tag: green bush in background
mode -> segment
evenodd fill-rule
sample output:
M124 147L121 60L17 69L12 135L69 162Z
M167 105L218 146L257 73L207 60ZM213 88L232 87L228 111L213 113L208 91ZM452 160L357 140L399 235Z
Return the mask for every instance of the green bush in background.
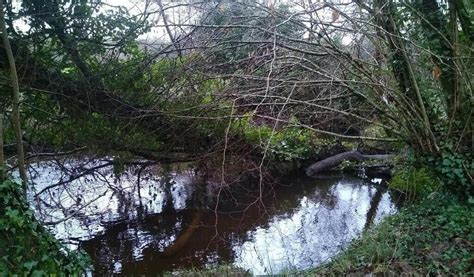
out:
M271 160L283 162L292 162L297 163L310 157L315 150L315 146L313 134L311 131L298 126L298 122L296 118L290 119L290 124L274 129L270 126L265 124L259 125L252 124L252 114L248 113L234 122L232 130L235 134L239 134L249 142L260 147L262 153L266 151L266 156Z

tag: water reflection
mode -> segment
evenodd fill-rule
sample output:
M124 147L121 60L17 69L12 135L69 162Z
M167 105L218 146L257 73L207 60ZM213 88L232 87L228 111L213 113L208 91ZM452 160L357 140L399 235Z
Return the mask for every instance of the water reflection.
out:
M185 171L180 174L172 173L168 176L160 176L152 167L138 175L136 170L129 170L117 175L109 158L99 159L78 159L72 158L59 161L52 160L35 163L30 166L30 173L32 185L29 194L29 200L33 205L39 218L45 225L49 225L58 238L66 240L69 244L90 238L105 231L106 227L114 222L125 220L132 221L138 219L144 214L161 213L166 203L171 203L174 210L180 210L185 208L187 200L192 193L193 175L191 171ZM163 182L164 178L173 180L170 182Z
M268 226L260 227L248 232L248 239L242 245L233 245L233 250L236 254L236 266L251 270L255 274L268 274L281 272L287 270L294 270L312 267L323 263L345 248L351 240L361 232L368 221L367 215L371 209L375 211L373 220L378 221L384 216L396 212L396 207L390 200L390 196L384 193L383 198L378 200L375 207L370 207L372 195L383 194L383 189L370 186L367 186L356 180L338 181L326 191L317 188L311 193L300 198L297 208L293 212L272 218Z
M263 199L258 198L261 192L244 190L238 192L222 191L218 207L215 202L207 208L190 205L195 179L193 174L188 171L168 176L170 198L166 199L166 187L162 179L152 172L137 185L136 172L128 171L117 180L110 167L104 167L97 173L79 178L66 186L59 186L48 190L32 200L41 219L51 223L60 222L51 226L57 237L76 242L92 256L96 275L120 273L125 275L155 273L193 267L206 267L222 263L230 263L256 274L274 274L287 270L303 269L320 265L341 251L365 228L397 210L396 198L382 186L357 178L342 176L320 180L301 178L283 182L285 184L265 191ZM36 164L36 191L40 191L55 181L66 178L55 165L49 162ZM173 211L162 210L168 200L173 204ZM143 205L145 212L143 217L138 216L138 212ZM96 166L101 161L95 161L88 166Z

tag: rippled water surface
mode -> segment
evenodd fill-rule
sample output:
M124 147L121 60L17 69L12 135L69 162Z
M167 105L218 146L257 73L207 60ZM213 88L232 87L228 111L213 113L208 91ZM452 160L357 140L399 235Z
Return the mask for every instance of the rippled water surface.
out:
M92 257L96 275L119 273L127 275L134 274L158 273L188 268L204 268L223 263L232 264L256 274L268 274L314 267L326 262L342 250L368 226L397 211L397 198L382 186L361 178L342 176L313 179L302 177L293 177L260 191L257 184L244 184L237 190L224 189L217 191L220 202L214 198L210 205L202 205L203 194L211 185L203 185L194 175L192 170L184 170L163 175L159 169L131 169L120 174L104 160L82 161L71 159L62 166L52 161L39 162L32 167L34 190L30 192L30 201L35 208L38 216L58 237L73 247L79 247L87 251ZM200 194L196 191L195 187L201 187Z

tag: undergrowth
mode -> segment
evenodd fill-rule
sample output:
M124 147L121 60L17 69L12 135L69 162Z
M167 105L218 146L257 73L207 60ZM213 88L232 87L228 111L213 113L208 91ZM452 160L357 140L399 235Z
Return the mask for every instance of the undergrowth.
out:
M428 168L424 167L418 168L411 166L406 166L397 170L392 178L389 183L389 187L402 192L405 193L408 200L416 200L425 197L434 192L443 190L442 182L436 176L434 172Z
M213 267L206 269L187 269L179 270L175 272L168 272L163 275L166 276L177 276L198 277L202 277L207 276L205 277L221 276L244 277L251 276L251 274L243 269L238 268L232 265L221 265Z
M33 212L28 206L22 194L21 186L13 181L7 180L0 184L0 276L82 276L88 267L89 261L88 257L81 252L71 251L66 248L47 231L40 224L34 217Z

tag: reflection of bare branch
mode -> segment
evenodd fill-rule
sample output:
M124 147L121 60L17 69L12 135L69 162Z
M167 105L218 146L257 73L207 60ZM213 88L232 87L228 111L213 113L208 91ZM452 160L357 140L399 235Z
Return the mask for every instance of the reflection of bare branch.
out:
M75 210L71 212L69 208L68 211L68 216L65 217L60 219L60 220L44 222L43 224L46 225L56 225L62 222L64 222L76 216L77 215L84 209L105 195L106 195L107 191L105 191L105 192L99 195L95 198L84 204L79 207L75 207L77 208Z
M96 173L99 169L108 167L117 164L117 162L113 161L105 161L104 163L88 168L85 169L76 174L73 174L69 175L67 180L64 180L54 184L48 186L42 189L33 196L37 197L46 191L47 191L65 184L67 184L71 182L84 176ZM122 162L119 164L126 165L138 165L149 164L149 162Z

